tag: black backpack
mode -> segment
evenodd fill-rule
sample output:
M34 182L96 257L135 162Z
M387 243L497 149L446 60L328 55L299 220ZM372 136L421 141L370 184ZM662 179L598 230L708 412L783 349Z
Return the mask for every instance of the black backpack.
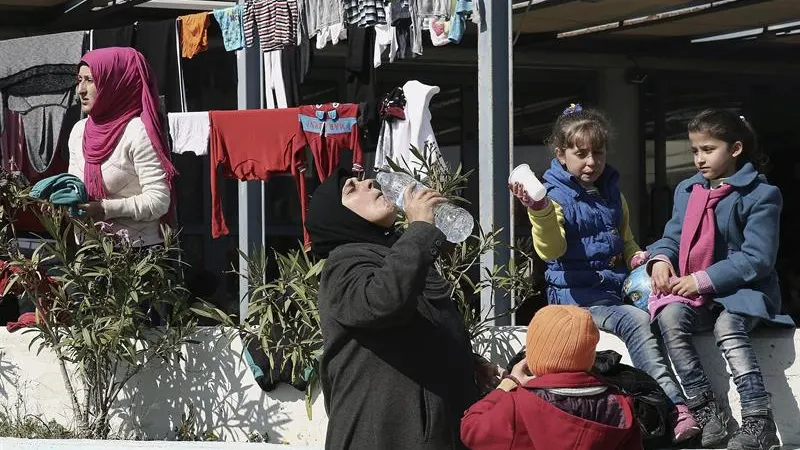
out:
M634 413L641 428L645 449L667 448L671 446L673 435L673 405L663 390L655 380L643 371L634 367L620 363L621 355L613 350L597 351L592 373L602 379L622 393L629 395L633 398Z
M622 356L613 350L597 351L595 361L591 373L601 379L621 393L631 396L633 400L634 413L641 430L645 449L653 449L668 448L672 446L673 432L673 405L657 382L645 372L634 367L620 363ZM526 357L524 348L510 360L507 369L509 373L514 365Z

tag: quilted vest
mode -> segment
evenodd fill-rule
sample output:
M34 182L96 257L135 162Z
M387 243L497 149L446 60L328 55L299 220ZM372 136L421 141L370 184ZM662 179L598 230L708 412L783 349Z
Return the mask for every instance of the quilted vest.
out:
M619 173L608 165L596 183L599 193L589 193L579 183L557 160L553 159L551 166L543 176L549 198L560 205L563 211L566 242L566 253L556 260L547 262L545 276L547 283L547 296L549 304L576 304L581 306L612 305L622 304L621 289L627 273L627 266L623 255L624 241L619 229L623 213L621 196L618 186Z

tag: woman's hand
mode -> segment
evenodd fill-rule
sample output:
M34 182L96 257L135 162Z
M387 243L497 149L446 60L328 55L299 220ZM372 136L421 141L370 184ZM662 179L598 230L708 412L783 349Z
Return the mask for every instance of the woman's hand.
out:
M441 194L431 189L425 188L418 188L414 185L409 185L404 192L404 212L409 223L417 221L421 221L434 224L434 210L435 206L447 200Z
M92 219L96 221L101 221L105 219L105 212L101 202L93 201L85 204L78 205L78 208L86 212L87 216Z
M667 294L671 292L671 284L670 280L675 276L674 270L669 262L663 261L658 261L653 264L651 271L651 281L653 294Z
M505 369L495 364L480 356L475 355L474 368L477 384L480 392L488 392L497 385L506 373Z
M699 289L696 281L694 276L688 275L678 278L673 284L671 290L672 294L679 295L683 297L696 297L699 293Z

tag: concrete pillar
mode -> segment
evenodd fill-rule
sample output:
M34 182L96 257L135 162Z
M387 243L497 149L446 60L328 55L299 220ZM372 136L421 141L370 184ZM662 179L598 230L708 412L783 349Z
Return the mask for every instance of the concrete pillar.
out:
M258 181L238 181L238 225L239 249L249 255L264 245L264 227L262 210L264 206L263 189L264 182ZM257 109L261 107L261 85L261 67L260 50L258 46L237 51L238 101L238 110ZM247 315L249 300L247 279L239 278L239 296L240 300L239 315L240 321L244 321ZM239 271L243 274L248 271L247 262L240 255L239 260Z
M480 223L485 231L503 228L498 238L503 243L510 243L513 235L511 216L511 199L507 186L513 150L513 97L512 93L513 79L513 55L511 45L511 6L510 2L481 0L483 23L479 26L478 49L478 120L479 136L478 157L479 163L478 177L480 186L479 199ZM508 312L511 307L511 295L507 292L490 292L486 288L481 294L481 315L497 316ZM509 249L502 247L481 256L481 274L508 265L511 255ZM496 319L494 325L511 325L511 315Z
M641 170L645 156L644 149L641 145L640 135L641 129L639 121L639 85L627 83L625 79L625 70L621 68L610 68L599 71L599 104L601 109L606 112L615 131L607 161L620 172L620 188L625 196L630 207L631 227L637 240L644 238L640 215L641 207L646 196L644 174Z

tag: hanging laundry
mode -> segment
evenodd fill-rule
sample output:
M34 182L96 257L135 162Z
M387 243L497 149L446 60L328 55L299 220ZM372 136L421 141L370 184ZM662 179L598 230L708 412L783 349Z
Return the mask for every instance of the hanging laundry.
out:
M172 141L172 152L178 154L192 153L199 156L208 154L208 147L210 131L209 115L208 112L190 112L186 113L168 113L169 131Z
M224 46L227 51L237 51L243 49L245 44L245 40L243 24L243 19L244 7L242 4L227 8L213 11L213 14L220 27L222 34Z
M413 22L412 20L411 7L409 0L399 0L391 4L391 13L390 15L395 32L390 44L390 62L394 62L397 59L409 59L413 57L411 38Z
M395 29L392 24L393 22L391 14L392 8L391 4L386 4L384 7L387 22L388 23L374 26L376 36L375 40L373 62L374 67L376 68L380 66L382 62L382 56L384 52L392 46L392 41L395 36Z
M344 4L340 1L318 0L300 0L302 13L305 19L309 38L316 38L316 49L323 49L329 41L335 46L339 41L347 38L347 34L344 17Z
M219 191L217 170L220 164L223 168L223 176L237 179L241 181L267 180L275 173L290 173L295 176L301 205L302 220L305 224L307 205L305 178L303 174L306 162L304 150L306 143L304 135L297 125L299 108L268 110L209 111L211 131L210 144L210 177L211 191L212 237L216 238L229 234L225 218ZM307 247L310 247L310 239L304 229L304 239Z
M136 49L143 54L149 63L158 82L158 92L165 97L165 105L167 112L177 112L184 111L184 103L185 95L182 80L180 74L180 63L179 59L180 51L176 19L154 22L138 22L134 40Z
M281 52L281 67L286 95L287 107L297 107L301 104L300 86L305 80L310 71L311 64L313 59L313 51L309 41L306 39L298 46L284 48Z
M376 35L374 28L351 27L349 32L348 51L345 63L345 73L347 88L346 100L354 102L368 101L377 98L376 83L376 73L373 61Z
M383 107L384 117L388 114L393 115L392 120L385 120L382 126L377 149L375 164L376 169L388 168L387 158L402 166L418 170L422 169L422 163L409 151L412 145L421 152L427 147L432 153L428 155L430 160L434 163L445 165L436 141L431 124L431 116L429 105L431 98L440 91L439 87L426 85L415 80L407 82L401 89L406 100L404 110L405 120L397 118L396 112L390 112L390 106ZM388 102L393 109L398 103L396 99Z
M243 18L245 41L247 47L253 46L257 36L260 43L260 47L263 52L279 50L287 46L296 45L298 22L299 18L297 0L248 0L245 5Z
M347 24L362 27L370 27L382 24L386 24L386 18L382 0L344 0L345 18Z
M431 40L434 46L442 46L446 45L450 43L449 36L449 22L445 22L440 20L432 19L428 19L428 26Z
M4 127L0 135L0 149L2 149L2 169L19 171L26 158L26 150L24 128L22 117L19 113L5 109L2 113L4 116Z
M208 27L210 24L210 14L206 12L181 16L178 18L181 49L181 53L184 58L193 58L195 55L208 49Z
M0 103L7 99L8 105L0 104L0 109L7 108L20 114L25 132L27 155L33 169L39 173L46 172L53 162L61 135L63 120L71 101L76 78L77 68L86 43L86 33L79 31L0 41ZM3 129L4 114L0 114L0 130Z
M131 47L134 45L135 25L129 25L121 27L108 29L96 29L92 31L92 42L91 49L96 49L112 47Z
M456 7L451 22L449 34L449 41L456 43L460 43L463 37L466 27L466 23L473 15L473 9L475 6L472 0L456 0Z
M8 96L8 110L18 113L21 117L23 124L28 163L39 174L47 172L63 142L62 136L67 136L74 122L65 127L64 121L68 109L74 102L74 90L68 90L62 94L30 96L26 97Z
M363 169L363 154L360 141L360 131L357 123L359 115L359 106L355 104L328 103L328 104L307 105L299 107L299 117L300 127L313 155L318 177L323 181L339 167L341 153L346 150L352 150L352 171L360 173Z
M281 50L275 50L263 53L263 63L264 69L263 74L265 86L266 104L266 109L287 108L288 104L286 94L286 87L284 81L282 63Z

